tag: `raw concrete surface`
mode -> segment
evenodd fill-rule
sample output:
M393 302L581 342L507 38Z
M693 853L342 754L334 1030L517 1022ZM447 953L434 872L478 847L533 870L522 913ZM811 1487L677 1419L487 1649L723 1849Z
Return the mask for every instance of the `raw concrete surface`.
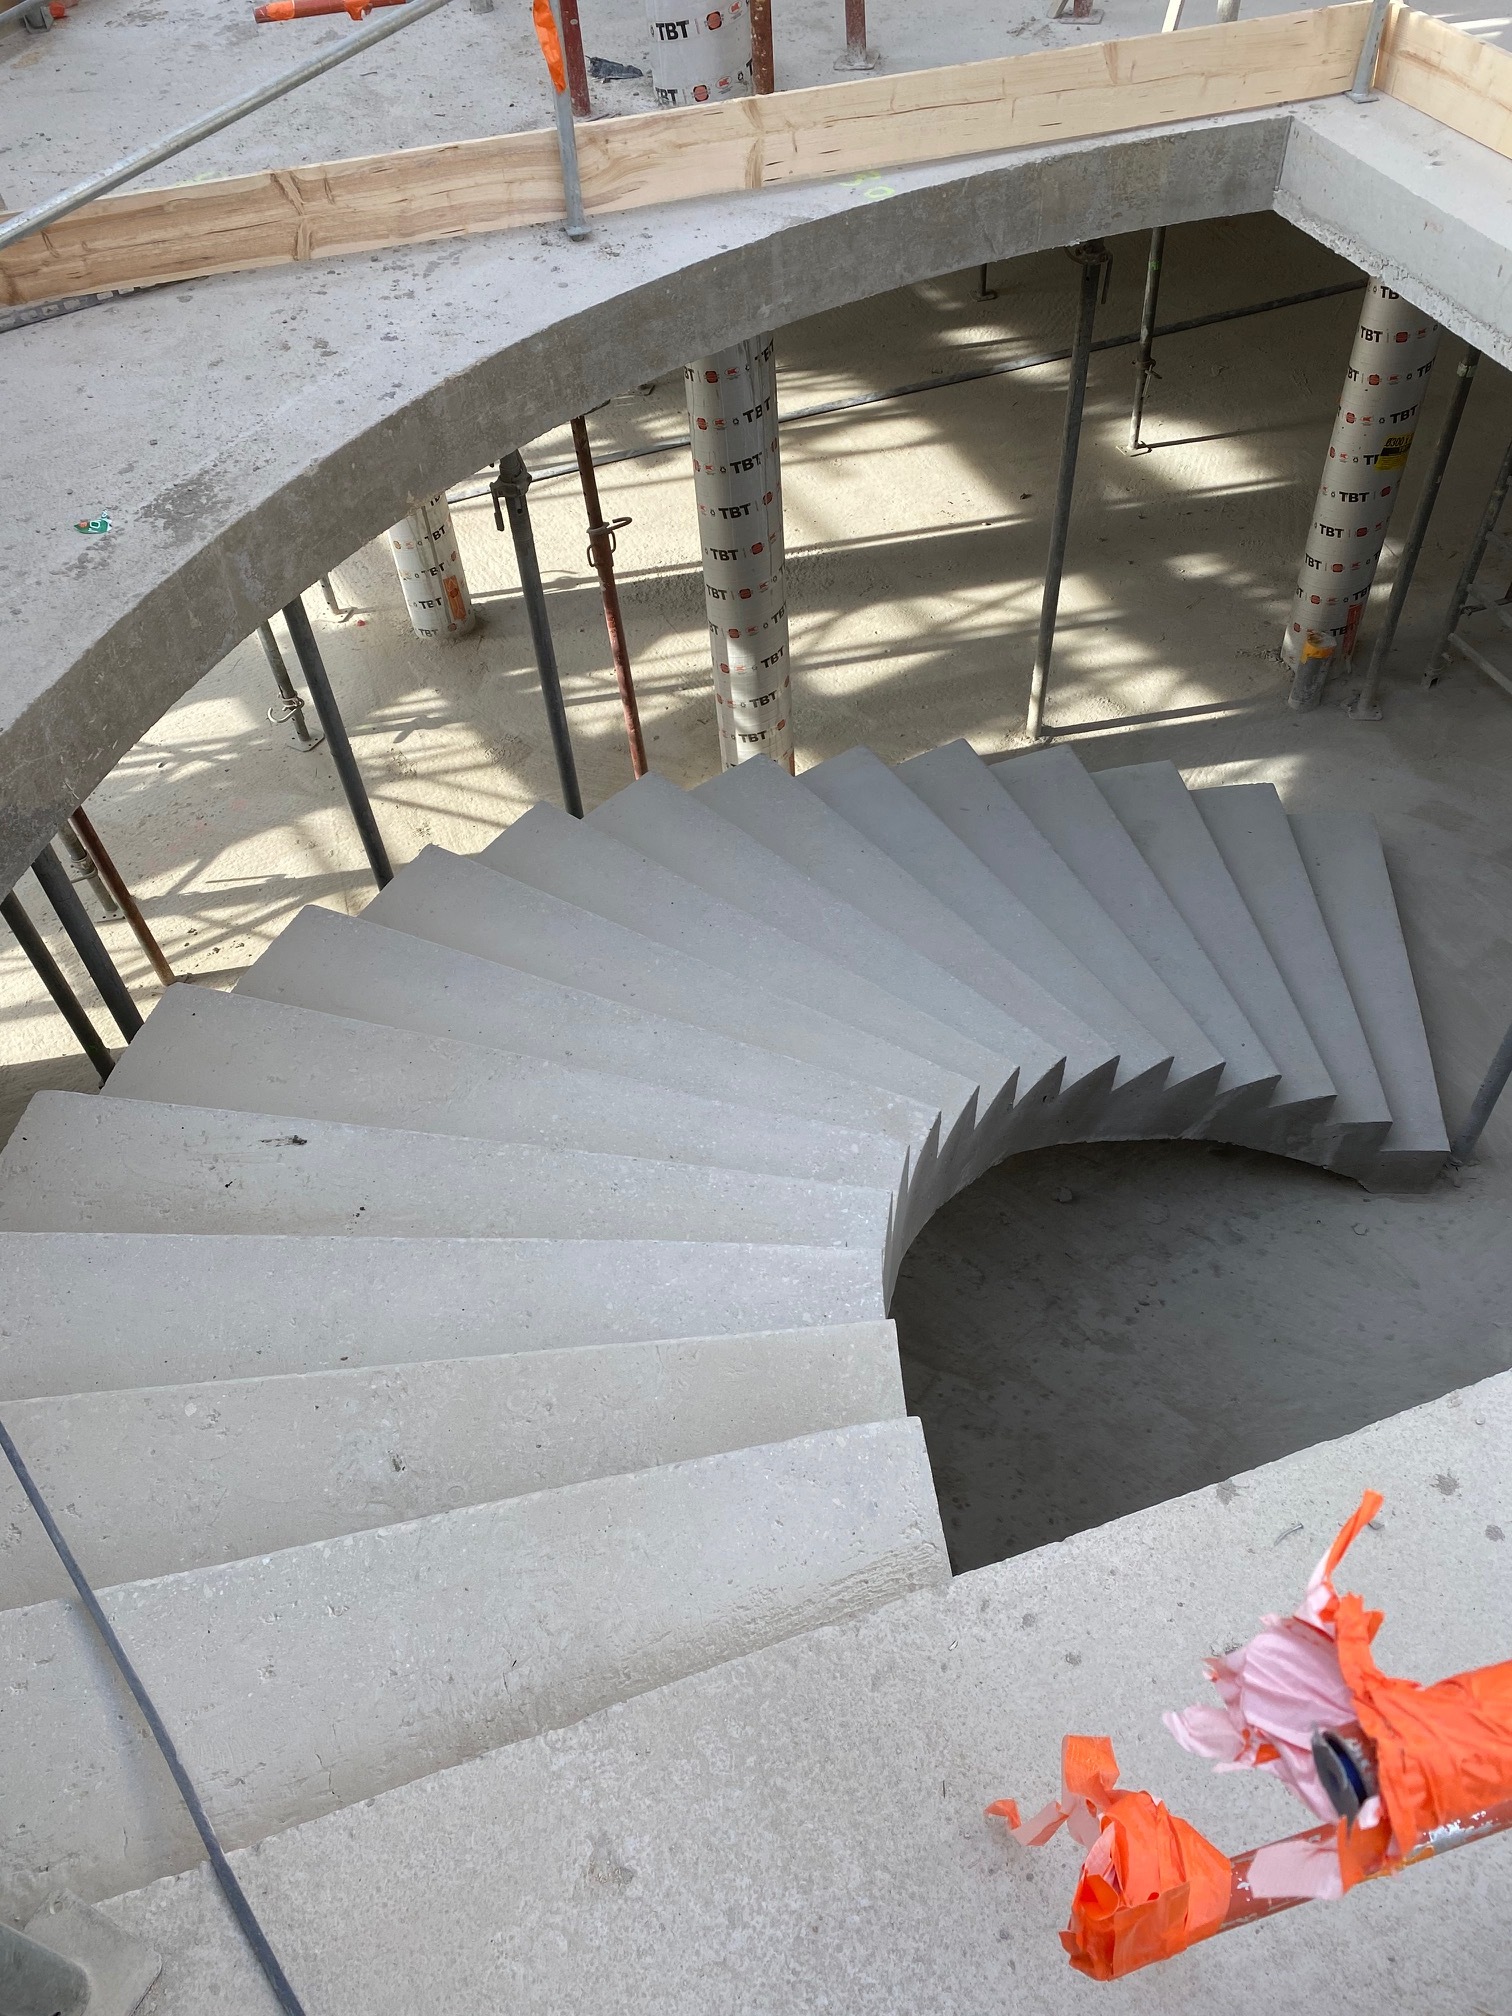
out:
M1159 1713L1203 1698L1202 1658L1251 1636L1262 1611L1287 1611L1363 1487L1387 1492L1382 1519L1355 1544L1341 1582L1387 1612L1377 1651L1385 1670L1425 1679L1505 1656L1512 1595L1512 1380L1503 1378L1419 1412L899 1602L867 1618L776 1647L314 1824L235 1858L290 1976L320 2016L410 2016L415 2009L544 2016L594 2009L630 2016L1096 2016L1264 2016L1295 2009L1358 2016L1510 2016L1505 1905L1512 1837L1488 1841L1356 1892L1225 1936L1110 1988L1072 1974L1059 1944L1082 1851L1062 1835L1040 1852L1017 1849L982 1809L1007 1794L1034 1808L1057 1789L1061 1738L1070 1730L1111 1736L1126 1786L1148 1788L1230 1853L1297 1830L1309 1817L1274 1781L1214 1772L1167 1737ZM109 1904L110 1915L165 1954L153 2016L258 2015L273 2005L202 1869Z
M924 1415L957 1558L971 1561L1205 1481L1503 1365L1512 1115L1493 1121L1476 1175L1424 1199L1374 1199L1312 1171L1196 1149L1060 1150L988 1178L924 1235L898 1300L912 1391ZM1093 767L1168 757L1193 784L1271 779L1291 806L1367 808L1382 822L1451 1129L1512 1011L1504 778L1512 755L1512 703L1460 671L1429 695L1415 683L1422 652L1512 421L1507 379L1486 366L1446 484L1394 660L1384 724L1359 728L1330 704L1309 718L1287 714L1275 651L1347 350L1353 304L1346 296L1161 342L1142 459L1122 455L1131 367L1127 348L1095 357L1049 718ZM988 754L1019 745L1061 416L1064 366L1048 366L786 426L783 439L792 579L800 768L865 740L891 761L963 734ZM264 720L268 681L255 641L234 652L130 754L90 803L177 965L209 985L229 982L305 901L358 911L371 889L324 750L305 757ZM413 639L387 555L366 549L337 575L351 616L316 624L396 861L430 841L470 851L556 784L512 564L485 499L461 502L456 521L485 624L477 638L446 648ZM1069 335L1075 272L1058 252L992 268L997 300L977 302L975 273L944 278L791 326L779 340L784 411L1060 348ZM604 468L605 508L635 520L619 537L623 594L653 766L682 785L707 777L716 760L689 477L679 452ZM630 777L574 478L543 479L531 496L587 803ZM1346 276L1343 263L1271 216L1173 229L1161 307L1173 319ZM92 1083L14 950L0 956L7 1119L35 1086ZM682 393L675 380L614 402L591 421L602 450L677 437ZM1065 1428L1085 1419L1089 1365L1098 1368L1099 1418L1146 1420L1150 1433L1103 1431L1097 1461L1067 1464ZM1145 246L1119 238L1104 332L1135 327ZM1201 1431L1186 1420L1213 1379L1246 1402ZM123 925L105 932L147 1005L154 992ZM1030 1405L1043 1464L1006 1439ZM1422 423L1431 438L1452 382L1442 363ZM1050 1353L1070 1301L1079 1309L1076 1350ZM561 433L531 446L532 467L561 466ZM1154 1240L1146 1214L1159 1204L1174 1228ZM1042 1484L1059 1510L1024 1510Z

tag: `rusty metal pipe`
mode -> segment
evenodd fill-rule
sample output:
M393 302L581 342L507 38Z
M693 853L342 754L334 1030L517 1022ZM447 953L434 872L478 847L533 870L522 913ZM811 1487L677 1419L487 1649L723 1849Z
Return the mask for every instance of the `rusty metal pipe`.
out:
M754 92L759 95L771 94L775 89L774 59L771 0L747 0L752 39L752 82Z
M579 14L578 0L561 0L561 20L563 59L568 82L568 92L573 113L580 118L589 118L592 110Z
M101 879L115 900L157 975L165 986L174 984L176 976L124 879L86 813L80 807L67 822L74 835L93 860Z
M623 711L634 777L644 777L648 768L614 566L614 554L617 529L631 521L627 518L604 522L585 416L572 419L571 429L588 520L588 556L599 578L610 648Z

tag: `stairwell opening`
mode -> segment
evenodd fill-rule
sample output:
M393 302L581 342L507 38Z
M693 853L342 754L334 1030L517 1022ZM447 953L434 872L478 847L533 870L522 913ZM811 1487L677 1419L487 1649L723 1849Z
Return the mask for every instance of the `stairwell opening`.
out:
M960 1574L1187 1492L1207 1487L1504 1370L1512 1354L1512 1320L1495 1289L1500 1201L1472 1175L1419 1196L1368 1195L1346 1179L1239 1147L1176 1141L1059 1147L1012 1159L980 1178L933 1217L905 1256L893 1302L907 1405L922 1421L954 1570ZM1342 1496L1372 1480L1341 1478Z

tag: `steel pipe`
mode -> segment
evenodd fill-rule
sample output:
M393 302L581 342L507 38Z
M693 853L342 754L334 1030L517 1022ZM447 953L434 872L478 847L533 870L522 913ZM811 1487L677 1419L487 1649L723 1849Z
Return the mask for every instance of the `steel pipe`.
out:
M0 28L15 25L25 25L30 18L37 27L46 30L53 26L47 0L20 0L20 3L0 10Z
M78 954L92 982L115 1023L128 1043L142 1026L143 1018L51 844L44 847L32 863L33 873Z
M511 533L565 809L574 817L583 817L583 806L527 499L531 476L518 450L513 450L501 459L498 479L492 487L496 526L503 531L506 514Z
M1135 385L1126 453L1133 454L1149 451L1141 438L1142 420L1149 378L1154 374L1153 345L1167 227L1156 227L1151 234L1135 367Z
M1355 103L1369 103L1375 96L1374 81L1381 40L1392 0L1373 0L1372 10L1369 17L1353 81L1347 96Z
M444 7L451 0L408 0L331 48L117 161L112 165L42 203L19 213L0 227L0 250L38 231L181 152Z
M302 600L296 597L282 612L312 699L377 886L382 890L393 877L392 867Z
M157 975L165 986L175 984L176 976L123 877L83 808L78 808L67 823L74 836L93 860L100 876L124 916Z
M284 659L270 625L264 622L258 626L257 634L280 696L281 706L267 710L269 722L290 721L294 732L291 739L296 747L307 752L320 746L325 735L311 733L307 723L303 701L290 679Z
M1508 444L1475 535L1467 551L1460 575L1447 607L1424 674L1425 684L1436 684L1452 637L1457 627L1512 483L1512 443Z
M1467 346L1458 366L1454 391L1415 510L1396 570L1387 607L1374 642L1360 693L1345 711L1356 721L1380 721L1379 690L1384 666L1391 649L1481 357L1480 350Z
M0 913L84 1052L104 1082L113 1068L114 1060L39 932L13 891L0 899Z
M1100 240L1069 248L1082 267L1078 312L1067 393L1061 458L1052 521L1027 720L1027 733L1032 741L1041 741L1071 510L1096 309L1103 277L1111 257Z
M122 914L119 907L99 871L98 865L69 822L60 828L58 837L68 858L70 879L77 883L88 883L95 897L101 921L119 921Z
M1497 1103L1512 1076L1512 1027L1509 1027L1477 1092L1464 1122L1451 1144L1450 1160L1458 1165L1470 1158Z
M621 701L634 776L637 780L646 774L648 768L616 578L614 560L617 531L630 523L629 517L604 522L585 416L577 418L570 423L588 522L588 557L598 576L611 655Z
M569 240L582 241L591 235L584 208L573 109L570 93L570 73L568 73L569 90L558 91L553 87L553 106L564 195L565 213L564 231ZM556 22L559 38L563 40L562 19L564 0L549 0Z
M837 69L867 70L876 68L880 62L880 54L868 47L867 34L866 0L845 0L846 51L836 64Z

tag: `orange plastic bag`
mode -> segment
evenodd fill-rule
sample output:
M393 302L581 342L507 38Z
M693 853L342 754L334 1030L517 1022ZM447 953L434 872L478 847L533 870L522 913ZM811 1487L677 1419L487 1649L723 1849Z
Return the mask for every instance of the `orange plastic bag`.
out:
M1112 1980L1178 1953L1219 1929L1229 1904L1232 1875L1229 1859L1201 1834L1144 1791L1117 1791L1118 1765L1109 1739L1069 1736L1063 1741L1062 1796L1024 1824L1013 1800L998 1801L986 1811L1007 1820L1016 1837L1033 1846L1043 1845L1064 1822L1087 1849L1074 1897L1068 1929L1060 1935L1073 1967L1096 1980Z
M554 88L559 94L566 91L567 85L564 61L555 20L549 0L533 0L533 20L539 43L549 71Z

